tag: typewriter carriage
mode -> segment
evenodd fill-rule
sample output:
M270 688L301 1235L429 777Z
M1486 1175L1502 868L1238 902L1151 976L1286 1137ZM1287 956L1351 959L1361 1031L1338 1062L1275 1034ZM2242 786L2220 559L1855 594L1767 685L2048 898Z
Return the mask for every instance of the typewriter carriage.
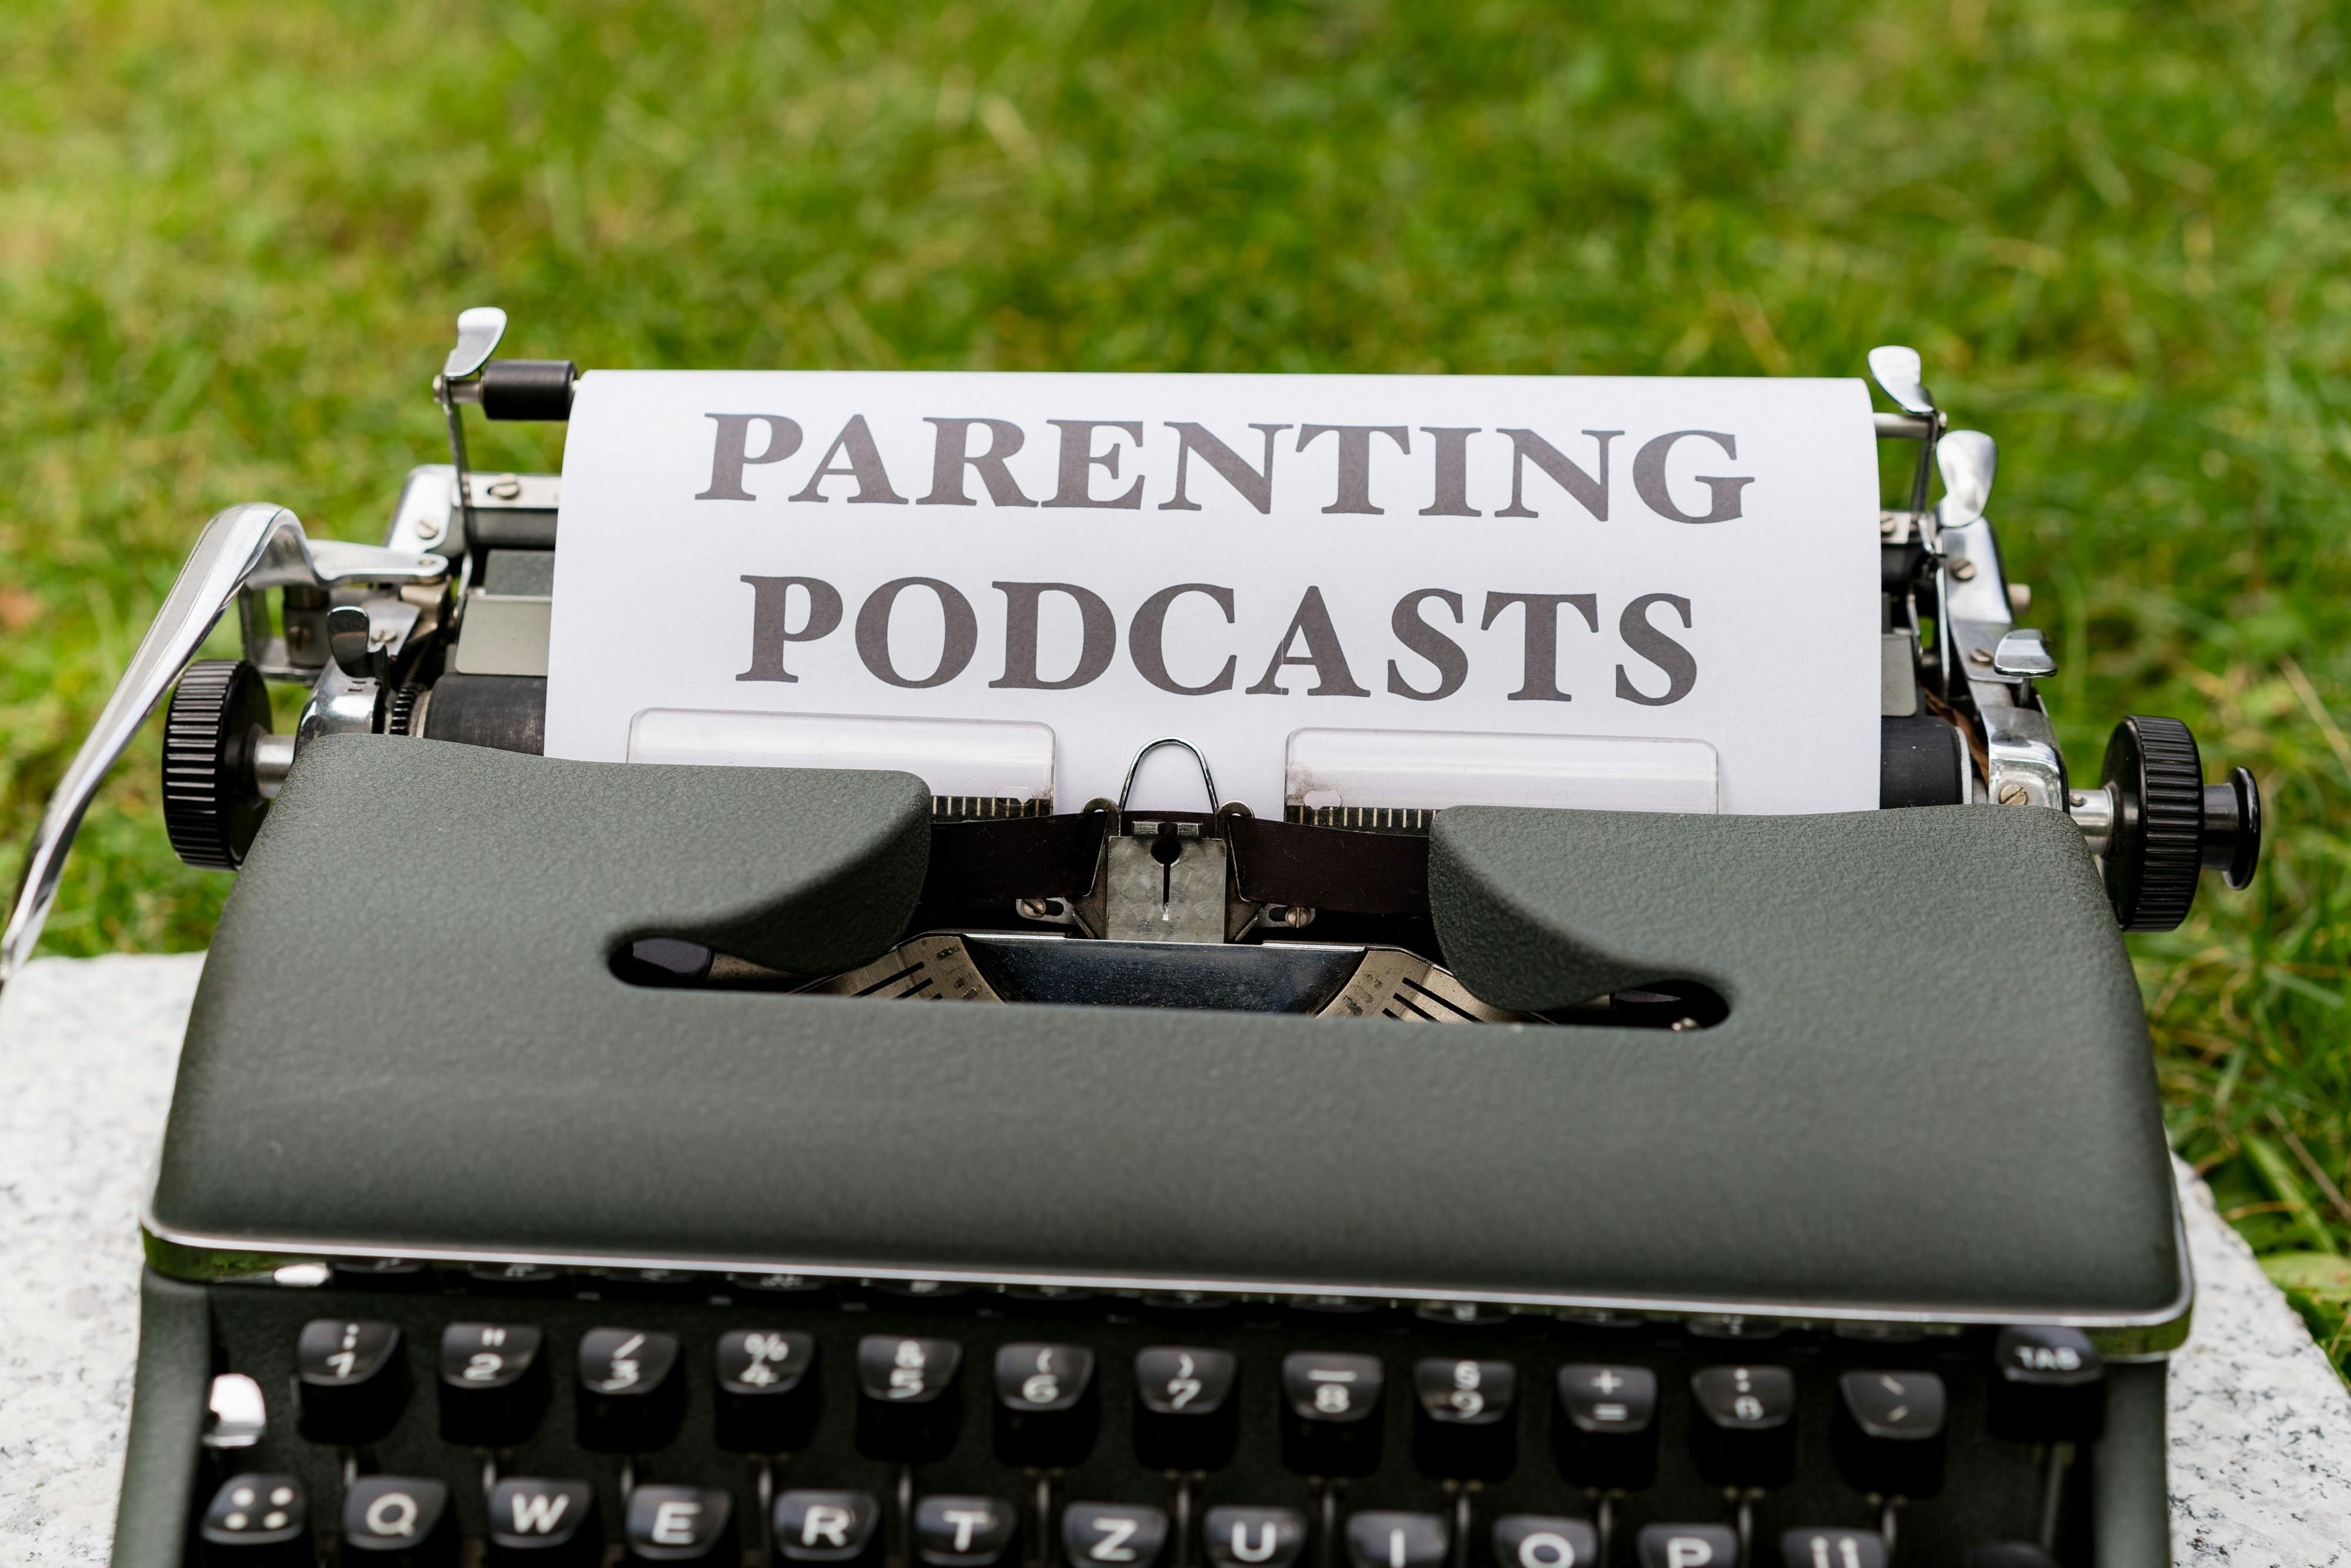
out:
M467 469L462 409L472 404L494 420L567 418L577 366L492 358L507 325L502 310L466 310L433 392L447 419L452 467L413 472L381 548L309 539L291 514L275 507L233 507L213 520L37 830L0 948L0 984L30 953L83 809L140 723L176 686L167 727L164 808L175 847L191 864L234 870L294 756L319 737L350 732L431 737L536 752L544 696L547 574L560 481L552 476L479 475ZM2013 622L2027 596L2011 591L1987 509L1997 468L1991 437L1949 427L1913 350L1886 345L1870 352L1870 371L1899 412L1875 416L1879 438L1920 443L1908 507L1882 513L1886 756L1883 805L2034 806L2068 813L2100 862L2117 919L2126 930L2168 930L2186 917L2201 869L2219 869L2233 889L2251 880L2262 841L2259 787L2243 768L2207 786L2193 736L2176 720L2131 716L2116 727L2097 784L2071 780L2037 684L2057 668L2040 634ZM1097 856L1079 886L1084 846L999 843L993 855L1029 854L1030 886L992 887L988 924L1006 929L1238 943L1300 933L1374 935L1435 959L1413 900L1388 884L1412 874L1408 853L1331 836L1270 859L1366 866L1376 889L1352 909L1243 883L1248 855L1233 834L1270 838L1211 800L1208 814L1102 815ZM1311 810L1292 800L1290 815L1313 827L1426 829L1427 811ZM252 675L311 688L294 736L270 735ZM245 635L245 659L185 669L197 644L233 603ZM1037 810L1033 800L941 800L943 820ZM1124 897L1156 879L1168 895L1152 911ZM1929 469L1940 469L1945 494L1928 507ZM266 596L275 588L283 600L275 632Z

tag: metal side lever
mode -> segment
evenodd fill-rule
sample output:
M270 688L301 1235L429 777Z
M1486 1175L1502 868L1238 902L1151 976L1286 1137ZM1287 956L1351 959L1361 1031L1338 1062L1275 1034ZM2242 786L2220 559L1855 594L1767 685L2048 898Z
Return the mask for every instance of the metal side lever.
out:
M341 541L308 540L294 513L272 504L256 503L227 507L207 524L104 708L42 813L27 849L20 882L0 936L0 988L4 988L29 956L56 895L64 862L79 825L102 780L222 616L245 589L295 586L323 587L429 581L445 575L448 563L437 555L399 552Z

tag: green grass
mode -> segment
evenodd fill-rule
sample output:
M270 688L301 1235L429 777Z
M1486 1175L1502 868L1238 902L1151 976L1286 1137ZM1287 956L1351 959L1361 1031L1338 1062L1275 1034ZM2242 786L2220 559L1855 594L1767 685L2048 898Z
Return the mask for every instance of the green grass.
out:
M2078 768L2126 709L2187 717L2218 766L2250 763L2269 794L2272 852L2254 893L2207 894L2180 933L2136 941L2175 1135L2257 1248L2284 1259L2323 1336L2340 1337L2351 1245L2346 830L2351 828L2351 15L2329 4L1738 4L1182 6L1121 3L900 7L73 5L22 0L0 12L0 832L4 872L204 517L233 500L281 500L327 533L373 538L405 466L441 455L426 387L458 307L494 300L515 316L507 350L602 365L1853 374L1874 342L1917 344L1941 400L2002 444L1996 517L2064 665L2050 694ZM152 730L93 811L46 943L58 954L201 946L224 886L172 861L157 815ZM505 426L481 462L554 464L556 443Z

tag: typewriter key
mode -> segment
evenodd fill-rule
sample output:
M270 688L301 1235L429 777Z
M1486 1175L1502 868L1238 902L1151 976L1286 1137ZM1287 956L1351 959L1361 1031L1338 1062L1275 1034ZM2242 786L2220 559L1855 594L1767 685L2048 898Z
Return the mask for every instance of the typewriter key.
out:
M931 1568L989 1568L1011 1555L1018 1527L1018 1511L1010 1502L984 1497L940 1495L923 1498L916 1505L912 1529L915 1558Z
M1135 1439L1138 1460L1148 1468L1167 1470L1202 1471L1218 1469L1230 1462L1238 1434L1238 1403L1233 1392L1238 1363L1229 1352L1195 1347L1156 1346L1141 1351L1136 1357Z
M1210 1568L1290 1568L1298 1561L1305 1542L1306 1522L1302 1513L1289 1508L1219 1506L1209 1510L1205 1520L1204 1542Z
M421 1477L374 1475L359 1478L347 1491L342 1520L342 1546L347 1558L355 1553L373 1568L452 1568L458 1559L455 1530L450 1514L448 1488L437 1479Z
M1782 1561L1784 1568L1886 1568L1888 1558L1884 1538L1874 1531L1810 1528L1791 1529L1782 1535Z
M674 1335L624 1327L603 1327L590 1331L580 1341L578 1356L579 1401L578 1427L581 1446L604 1452L643 1454L665 1447L675 1435L683 1411L684 1383L676 1367L680 1345Z
M440 1425L444 1440L466 1446L497 1448L518 1444L530 1434L542 1414L547 1396L541 1331L535 1326L513 1324L455 1323L444 1329L440 1349Z
M1998 1336L1994 1352L1998 1374L1992 1386L1991 1419L1994 1434L2012 1440L2039 1442L2094 1440L2103 1429L2103 1361L2088 1338L2078 1330L2048 1326L2004 1328Z
M812 1375L816 1345L810 1334L772 1330L735 1330L722 1334L715 1347L718 1441L733 1451L778 1454L804 1449L813 1433L819 1412L819 1384Z
M295 1356L301 1435L314 1442L352 1446L373 1441L391 1428L407 1392L399 1329L391 1323L335 1319L312 1320L300 1331Z
M1940 1489L1943 1467L1946 1397L1941 1378L1929 1373L1862 1371L1844 1374L1840 1379L1833 1448L1840 1469L1852 1485L1864 1492L1916 1499L1930 1496Z
M854 1563L865 1557L878 1542L881 1511L875 1497L864 1492L799 1490L778 1493L772 1511L772 1537L777 1552L788 1563L838 1564Z
M209 1555L242 1565L307 1565L312 1562L305 1493L298 1479L289 1474L248 1473L233 1476L217 1490L200 1523L199 1533L204 1542L217 1550Z
M1516 1407L1516 1369L1510 1362L1433 1357L1420 1361L1416 1366L1415 1458L1424 1473L1438 1479L1499 1480L1510 1474L1515 1460Z
M944 1457L953 1447L961 1412L959 1393L961 1345L951 1340L889 1335L866 1335L858 1343L857 1369L860 1396L856 1426L858 1446L868 1457L900 1463L929 1463Z
M1068 1467L1081 1462L1094 1446L1098 1407L1093 1387L1094 1358L1092 1351L1072 1344L1022 1343L1000 1346L995 1360L996 1412L995 1444L999 1462L1015 1467Z
M1656 1476L1657 1383L1653 1370L1633 1365L1578 1364L1562 1367L1557 1377L1557 1402L1554 1419L1554 1449L1561 1474L1571 1483L1604 1489L1634 1490L1648 1486Z
M737 1568L732 1493L723 1489L667 1485L640 1485L629 1494L624 1531L629 1561L653 1563L693 1563Z
M1725 1525L1660 1523L1643 1527L1637 1539L1638 1568L1734 1568L1740 1562L1738 1531Z
M1691 1432L1699 1474L1709 1485L1756 1487L1786 1485L1794 1469L1794 1382L1785 1367L1740 1365L1702 1368L1692 1377L1693 1408Z
M1599 1563L1598 1535L1593 1522L1580 1518L1515 1514L1498 1518L1492 1531L1494 1568L1592 1568Z
M1369 1475L1378 1465L1381 1433L1380 1411L1384 1369L1376 1356L1306 1351L1285 1356L1281 1372L1284 1409L1283 1458L1290 1468L1308 1475L1332 1477Z
M1168 1516L1163 1510L1146 1505L1072 1502L1063 1511L1061 1542L1068 1568L1153 1568L1163 1553L1168 1532Z
M604 1554L595 1520L596 1503L594 1489L587 1480L512 1477L499 1480L488 1497L487 1563L504 1568L595 1568Z
M1353 1514L1347 1521L1344 1538L1349 1568L1445 1568L1450 1544L1450 1530L1444 1517L1428 1512L1365 1511Z

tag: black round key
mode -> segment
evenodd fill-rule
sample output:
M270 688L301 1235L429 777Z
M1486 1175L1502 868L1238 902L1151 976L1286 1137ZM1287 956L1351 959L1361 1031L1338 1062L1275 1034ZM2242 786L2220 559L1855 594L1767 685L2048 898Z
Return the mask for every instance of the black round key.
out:
M1729 1526L1702 1523L1658 1523L1644 1526L1638 1534L1636 1556L1639 1568L1736 1568L1740 1562L1739 1533Z
M1207 1510L1203 1531L1203 1541L1210 1568L1291 1568L1301 1556L1306 1539L1306 1517L1296 1510L1274 1507L1247 1507L1225 1505Z
M342 1445L369 1444L387 1433L398 1416L406 1393L406 1377L399 1328L388 1322L320 1318L306 1323L298 1339L296 1359L301 1436L314 1442Z
M413 1476L371 1475L360 1477L347 1490L342 1519L342 1546L347 1563L355 1556L373 1568L452 1568L457 1558L457 1541L447 1487L438 1479Z
M1562 1366L1557 1374L1553 1434L1555 1454L1562 1478L1574 1484L1603 1489L1635 1490L1648 1486L1656 1475L1657 1381L1653 1370L1630 1364L1576 1364Z
M1189 1346L1154 1346L1138 1353L1136 1359L1135 1445L1139 1461L1147 1467L1162 1470L1203 1471L1217 1469L1230 1462L1238 1435L1237 1360L1229 1352Z
M1384 1367L1376 1356L1303 1351L1285 1356L1282 1365L1284 1461L1291 1469L1312 1477L1366 1476L1378 1467Z
M533 1325L470 1323L452 1323L444 1330L440 1346L440 1420L443 1440L465 1446L500 1448L519 1444L531 1434L543 1412L548 1394L540 1330Z
M767 1329L732 1330L719 1336L715 1351L717 1437L721 1446L736 1452L782 1454L805 1449L813 1434L819 1416L820 1382L813 1375L817 1344L809 1333Z
M1443 1516L1432 1513L1368 1511L1352 1514L1345 1523L1344 1541L1348 1568L1444 1568L1449 1552L1450 1528Z
M771 1537L779 1556L788 1563L841 1564L860 1562L874 1550L880 1540L881 1508L873 1495L858 1491L789 1490L778 1493L773 1506Z
M1011 1556L1018 1533L1019 1511L1008 1501L986 1497L935 1495L918 1500L911 1529L915 1559L929 1568L990 1568Z
M1785 1367L1735 1365L1703 1368L1693 1375L1692 1441L1700 1478L1711 1485L1757 1487L1785 1485L1792 1478L1795 1456L1794 1385L1792 1375Z
M1915 1499L1932 1496L1940 1489L1944 1459L1946 1396L1942 1380L1934 1374L1905 1371L1855 1371L1841 1376L1833 1446L1839 1467L1851 1485L1863 1492Z
M305 1490L297 1476L281 1473L247 1473L232 1476L216 1490L201 1521L198 1533L206 1544L222 1550L209 1555L259 1568L262 1564L308 1567L313 1561Z
M2019 1442L2095 1441L2104 1427L2104 1371L2102 1358L2086 1335L2075 1329L2050 1326L2023 1326L2001 1330L1995 1343L1996 1374L1991 1389L1991 1425L1995 1435Z
M1094 1388L1095 1357L1091 1350L1070 1343L1016 1343L999 1347L995 1359L995 1445L999 1462L1015 1467L1070 1467L1081 1462L1094 1446L1099 1409Z
M1508 1477L1515 1462L1516 1407L1516 1369L1510 1363L1494 1360L1433 1358L1419 1361L1415 1368L1415 1458L1423 1473L1440 1479L1495 1481Z
M1592 1521L1574 1517L1510 1514L1496 1519L1492 1533L1494 1568L1595 1568L1599 1562L1598 1534Z
M953 1446L961 1414L960 1386L961 1346L946 1339L891 1335L866 1335L859 1343L856 1368L860 1396L856 1427L858 1447L871 1458L899 1463L927 1463L945 1457Z
M633 1563L707 1564L711 1568L739 1568L732 1493L724 1489L648 1483L635 1488L628 1496L623 1534L629 1560Z
M1150 1505L1072 1502L1063 1511L1061 1532L1062 1553L1068 1568L1154 1568L1163 1554L1168 1536L1169 1518L1165 1511Z
M488 1496L487 1562L498 1568L595 1568L603 1556L602 1538L597 1526L595 1490L587 1480L509 1476L498 1481Z
M605 1453L648 1454L666 1446L675 1435L683 1414L684 1388L678 1366L679 1343L673 1334L624 1327L599 1327L582 1336L578 1354L578 1431L581 1446Z
M1839 1528L1801 1527L1785 1531L1781 1539L1782 1568L1887 1568L1888 1555L1884 1538L1875 1531Z

